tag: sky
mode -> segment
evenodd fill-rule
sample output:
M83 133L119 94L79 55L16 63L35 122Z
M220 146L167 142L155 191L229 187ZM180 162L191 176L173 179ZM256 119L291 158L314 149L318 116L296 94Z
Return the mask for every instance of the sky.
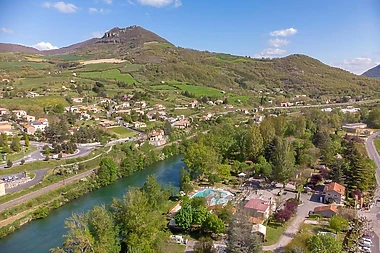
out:
M380 64L380 0L319 0L315 1L295 0L162 0L81 0L49 1L27 0L0 0L0 42L22 44L44 50L67 46L90 38L103 36L104 32L116 27L124 28L133 25L139 25L161 36L177 46L213 52L220 52L253 57L281 57L293 54L306 54L329 65L338 67L360 75L366 70Z

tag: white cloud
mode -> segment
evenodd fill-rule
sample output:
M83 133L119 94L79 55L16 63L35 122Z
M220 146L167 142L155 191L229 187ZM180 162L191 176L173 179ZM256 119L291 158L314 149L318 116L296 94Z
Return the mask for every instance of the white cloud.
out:
M112 4L113 1L111 0L104 0L102 1L106 4L110 4L108 5Z
M159 8L170 5L174 5L174 7L180 7L182 4L180 0L137 0L138 2L139 3L143 5L156 7Z
M53 3L49 2L45 2L43 5L44 8L54 8L60 12L63 13L73 13L77 12L79 8L73 4L69 3L61 2L57 2Z
M371 59L372 58L364 57L357 57L357 58L350 60L344 60L343 62L339 62L332 65L349 71L356 74L361 74L366 71L380 64L380 62L376 62Z
M58 49L58 47L52 45L51 43L47 42L40 42L35 45L33 45L33 47L39 50L47 50Z
M260 58L269 58L278 57L283 55L287 52L286 51L285 49L275 48L267 48L258 54L253 57Z
M131 5L135 5L135 4L132 0L128 0L128 3Z
M1 27L1 31L5 33L9 33L10 34L14 32L13 30L9 29L3 27L2 29Z
M271 32L270 33L271 36L277 37L279 36L284 37L291 36L297 33L298 32L297 29L293 28L287 28L289 29L278 30Z
M111 12L111 10L105 9L99 8L101 9L93 8L94 7L90 8L89 7L88 12L91 14L99 13L102 14L107 14Z
M268 42L269 45L273 47L278 47L287 46L290 42L289 40L276 38L274 39L270 39Z
M100 31L99 31L92 32L92 38L99 38L103 37L104 33L105 32Z

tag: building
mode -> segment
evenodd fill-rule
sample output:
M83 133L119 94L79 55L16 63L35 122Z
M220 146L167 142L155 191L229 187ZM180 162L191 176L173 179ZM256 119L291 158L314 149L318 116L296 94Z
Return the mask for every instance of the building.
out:
M149 140L149 142L151 145L158 146L164 145L166 142L166 138L164 132L164 130L157 130L159 131L153 130L150 135Z
M33 122L32 122L29 124L35 128L35 131L39 131L44 132L47 126L47 125L40 123L42 122L35 121Z
M265 220L269 217L270 213L270 201L266 201L259 199L252 198L244 205L244 209L248 211L251 216Z
M136 128L146 128L147 127L146 123L142 122L135 122L133 124L135 129Z
M344 113L356 113L360 111L360 108L356 108L352 106L347 106L346 108L342 108L341 111Z
M342 126L342 129L349 133L352 133L360 135L371 135L373 132L373 130L369 129L367 129L367 124L363 123L354 123L350 124L346 124Z
M0 115L5 115L9 113L8 109L4 108L0 108Z
M11 125L8 121L1 121L0 124L0 133L4 133L6 134L11 133L12 126Z
M345 197L345 187L335 182L332 182L332 183L325 185L323 193L325 202L331 203L334 202L337 204L343 204Z
M34 135L36 131L35 127L30 125L26 125L24 128L25 133L27 133L29 135Z
M83 103L84 98L82 97L74 97L76 98L72 98L72 101L76 103Z
M329 205L325 206L321 206L315 207L313 212L314 214L318 214L325 218L330 218L338 213L338 210L336 206L332 205Z
M32 122L36 120L35 117L36 116L26 115L24 116L23 117L26 122Z
M192 108L197 108L199 104L197 100L194 100L188 105Z
M135 102L134 106L142 108L146 108L147 105L145 101L138 101L136 102Z
M17 118L21 118L27 115L27 112L23 110L13 110L12 113L16 115Z
M40 95L40 94L33 92L29 92L26 96L28 98L32 98L41 96Z
M49 126L49 122L47 118L39 118L37 121L41 123L42 124L43 124L47 126Z
M173 124L173 127L179 129L184 129L190 125L190 122L186 119L184 120L178 121Z
M262 239L263 243L265 241L266 235L266 226L265 226L261 224L253 224L252 226L251 233L255 233L259 235Z

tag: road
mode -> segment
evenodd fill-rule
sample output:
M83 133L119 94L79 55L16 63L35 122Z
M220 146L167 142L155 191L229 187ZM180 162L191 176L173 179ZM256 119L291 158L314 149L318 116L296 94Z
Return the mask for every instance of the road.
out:
M380 134L380 133L375 133L367 138L365 145L368 155L375 163L377 168L376 171L376 175L377 187L375 193L374 199L376 204L369 210L365 211L359 211L358 214L366 217L372 221L372 226L375 234L375 238L373 239L373 243L372 252L380 252L380 246L379 242L380 234L380 203L376 201L380 199L380 157L374 145L374 141Z
M35 177L30 181L23 184L21 184L15 187L10 189L6 189L6 194L8 194L16 192L32 186L40 182L44 177L48 169L49 168L46 168L44 169L32 171L31 172L35 173Z
M63 186L64 185L72 183L80 179L90 175L95 172L92 171L94 170L91 170L84 172L68 178L63 181L65 182L61 182L55 183L46 187L30 193L2 204L0 204L0 211L2 211L8 208L19 204L27 201L33 198L37 197L50 191L52 191Z
M322 203L310 201L310 196L306 194L301 194L301 199L304 203L300 206L298 208L296 216L291 222L285 231L281 236L277 243L274 244L269 246L264 246L263 249L265 251L272 251L277 253L284 252L284 247L295 237L299 230L300 225L303 223L308 215L309 211L314 210L315 207L323 205Z
M41 152L44 146L49 144L48 143L40 142L35 142L33 141L29 143L31 144L29 145L37 147L37 150L32 152L26 156L17 160L13 161L13 165L20 165L22 160L25 160L25 163L28 163L43 160L45 157ZM90 151L97 147L95 146L89 146L87 147L78 145L76 153L72 154L62 157L62 159L68 159L75 158L88 155ZM1 169L5 168L6 164L2 164L1 166L0 164L0 169Z

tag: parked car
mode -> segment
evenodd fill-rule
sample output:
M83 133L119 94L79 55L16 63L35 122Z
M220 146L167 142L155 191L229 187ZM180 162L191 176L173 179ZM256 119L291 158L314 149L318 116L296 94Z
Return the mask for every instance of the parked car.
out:
M369 247L365 247L359 246L359 248L360 252L367 253L371 253L372 252L370 248Z

